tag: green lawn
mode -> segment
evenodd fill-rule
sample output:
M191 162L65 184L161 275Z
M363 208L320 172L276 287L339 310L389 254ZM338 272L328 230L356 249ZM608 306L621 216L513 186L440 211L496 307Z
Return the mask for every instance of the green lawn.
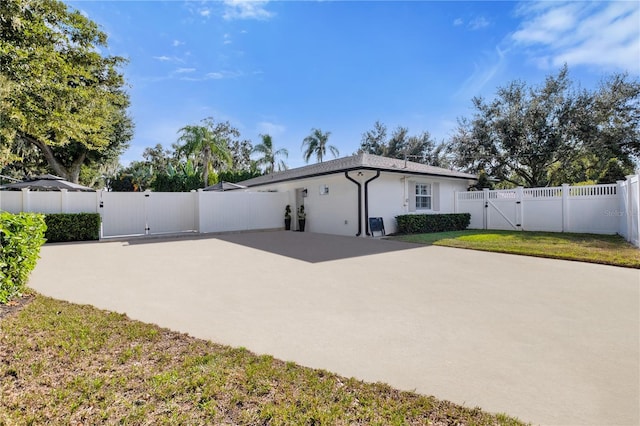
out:
M449 425L518 425L523 423L505 415L496 415L409 392L398 391L384 384L371 384L264 356L258 356L242 348L230 348L129 319L123 315L59 301L37 295L34 300L18 312L0 319L0 425L61 424L156 424L339 425Z
M462 231L395 236L390 238L402 241L423 244L444 246L523 255L598 263L635 268L640 268L640 250L628 243L621 236L586 234L482 230L466 230Z

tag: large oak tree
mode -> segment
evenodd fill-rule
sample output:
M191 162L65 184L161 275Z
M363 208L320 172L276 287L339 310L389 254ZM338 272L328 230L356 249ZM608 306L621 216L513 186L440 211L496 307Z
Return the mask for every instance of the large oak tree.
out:
M617 158L630 170L640 154L640 84L622 73L608 77L597 90L589 91L577 88L569 78L566 65L555 75L548 76L541 86L531 86L521 81L514 81L498 89L495 98L489 101L478 97L473 99L474 114L472 118L460 118L458 129L448 144L455 166L474 174L484 169L489 175L512 184L534 187L572 183L597 178L611 158Z
M123 57L102 55L100 51L107 51L107 36L94 22L57 0L3 0L0 4L0 84L6 87L0 90L0 152L10 151L16 141L26 142L37 148L54 173L74 182L78 182L81 166L119 155L132 136L132 123L126 112L129 102L124 80L119 68L125 61Z

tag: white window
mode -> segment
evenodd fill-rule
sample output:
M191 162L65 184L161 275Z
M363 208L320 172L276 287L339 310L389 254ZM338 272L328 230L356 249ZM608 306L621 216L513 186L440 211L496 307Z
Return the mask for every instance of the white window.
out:
M431 210L432 208L432 191L431 184L416 184L415 189L416 187L416 209Z

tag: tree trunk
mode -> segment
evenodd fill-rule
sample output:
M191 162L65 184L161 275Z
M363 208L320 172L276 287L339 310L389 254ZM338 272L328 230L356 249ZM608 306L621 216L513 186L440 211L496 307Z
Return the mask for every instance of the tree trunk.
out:
M211 160L211 151L209 146L205 146L204 150L203 161L203 177L204 185L205 189L209 185L208 181L209 173L209 167Z
M86 150L83 150L81 154L76 158L73 161L70 167L66 167L56 158L54 153L50 146L28 135L21 135L22 138L36 147L44 156L48 164L57 176L59 176L73 183L79 183L79 176L81 167L86 158Z

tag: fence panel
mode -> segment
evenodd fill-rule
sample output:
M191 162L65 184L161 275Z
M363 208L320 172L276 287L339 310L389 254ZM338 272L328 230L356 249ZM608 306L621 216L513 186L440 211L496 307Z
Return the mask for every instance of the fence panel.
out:
M82 213L86 212L93 213L97 212L97 192L45 191L0 191L0 210L16 213L23 211L49 214L56 213Z
M284 226L284 219L283 214L285 207L288 203L288 195L282 192L276 193L271 193L260 192L253 193L249 203L247 204L250 227L249 229L255 230L260 229L270 229L279 228ZM247 195L252 193L245 193Z
M579 194L569 196L569 207L566 213L568 226L564 231L579 233L614 234L618 233L620 228L620 224L623 214L619 210L619 200L617 195L605 195L595 196L586 191L582 192L574 192L572 187L571 194Z
M196 221L196 199L198 195L196 192L190 193L171 193L151 192L145 201L147 203L146 207L148 234L155 234L189 232L197 231L198 227Z
M28 207L27 211L41 213L62 213L62 193L58 191L31 191L23 193L24 197L28 197L29 199Z
M23 208L23 196L22 191L0 191L0 211L5 211L11 213L20 213Z
M460 192L456 193L456 212L463 212L470 213L471 217L470 220L469 229L484 229L485 226L484 221L484 193L481 191L473 191L469 192Z
M538 231L559 232L563 232L563 206L561 197L550 198L523 198L523 230L528 231Z
M102 191L100 194L101 198L102 228L102 237L110 237L136 235L144 235L146 232L146 208L145 197L146 193L136 192L108 192Z
M65 213L98 213L98 199L101 192L67 192L66 198L67 197Z
M199 205L200 233L236 231L279 228L283 226L283 219L282 212L287 202L287 193L269 193L228 191L230 192L200 192Z

